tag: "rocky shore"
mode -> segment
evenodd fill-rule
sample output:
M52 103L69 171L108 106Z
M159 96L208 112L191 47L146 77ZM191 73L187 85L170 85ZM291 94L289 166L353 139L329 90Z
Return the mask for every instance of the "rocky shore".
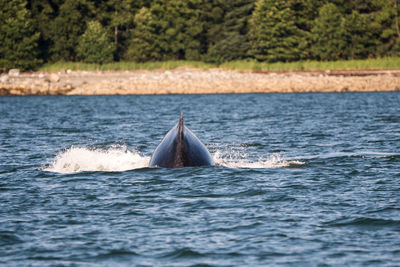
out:
M356 92L379 91L400 91L400 70L374 70L340 71L259 72L251 71L238 71L218 69L205 70L189 68L178 68L173 70L156 70L91 72L81 71L61 71L57 73L34 72L30 73L21 73L17 70L12 70L0 76L0 95L102 95L153 94L200 94L233 93L314 92Z

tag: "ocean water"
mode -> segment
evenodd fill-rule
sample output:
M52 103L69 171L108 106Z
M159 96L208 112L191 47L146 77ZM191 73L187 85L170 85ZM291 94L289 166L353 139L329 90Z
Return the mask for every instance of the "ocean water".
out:
M262 266L271 265L322 266L326 265L373 266L400 266L400 92L385 93L344 93L208 95L127 96L67 96L0 97L0 266ZM186 125L205 143L214 158L216 166L177 169L147 168L152 152L168 130L176 124L182 111Z

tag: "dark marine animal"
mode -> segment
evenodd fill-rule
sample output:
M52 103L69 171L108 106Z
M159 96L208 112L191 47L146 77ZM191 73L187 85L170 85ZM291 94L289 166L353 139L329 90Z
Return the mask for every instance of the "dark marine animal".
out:
M215 165L210 154L206 147L192 131L184 125L183 114L181 114L180 120L165 136L161 142L153 152L150 162L150 167L179 168L193 166L208 166Z

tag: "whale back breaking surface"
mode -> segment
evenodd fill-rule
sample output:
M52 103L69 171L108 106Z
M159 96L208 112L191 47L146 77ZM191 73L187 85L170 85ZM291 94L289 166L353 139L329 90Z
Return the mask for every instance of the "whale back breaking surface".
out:
M183 116L182 113L179 121L166 135L154 151L150 163L150 167L180 168L191 166L209 166L214 164L210 154L205 146L190 129L185 126L183 120Z

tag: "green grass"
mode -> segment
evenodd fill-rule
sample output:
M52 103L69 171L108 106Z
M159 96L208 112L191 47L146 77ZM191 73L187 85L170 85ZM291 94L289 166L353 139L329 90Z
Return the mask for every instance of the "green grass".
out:
M346 70L369 69L400 69L400 58L392 58L380 58L376 59L354 60L332 61L303 61L283 63L282 62L274 63L269 63L259 62L252 60L248 60L234 61L221 64L220 67L228 69L243 70L278 71L287 71L310 70Z
M107 71L130 70L151 70L160 69L167 70L174 69L180 67L191 67L203 69L207 69L212 68L217 66L199 61L169 61L147 62L142 63L134 62L129 62L123 61L121 62L117 62L102 64L94 64L78 62L65 62L49 63L42 66L39 70L42 71L47 71L54 72L59 71L63 69L65 70L69 69L75 71L79 70L84 71Z
M276 71L320 70L345 70L368 69L400 69L400 57L389 57L385 58L358 60L334 61L303 61L283 63L282 62L274 63L270 63L258 62L254 60L244 60L227 62L220 65L206 63L199 61L165 61L140 63L134 62L117 62L102 64L92 64L77 62L60 62L49 64L49 63L42 66L38 71L45 71L56 72L64 69L87 71L106 71L129 70L152 70L159 69L168 70L180 67L191 67L205 69L219 67L225 69L237 70Z

